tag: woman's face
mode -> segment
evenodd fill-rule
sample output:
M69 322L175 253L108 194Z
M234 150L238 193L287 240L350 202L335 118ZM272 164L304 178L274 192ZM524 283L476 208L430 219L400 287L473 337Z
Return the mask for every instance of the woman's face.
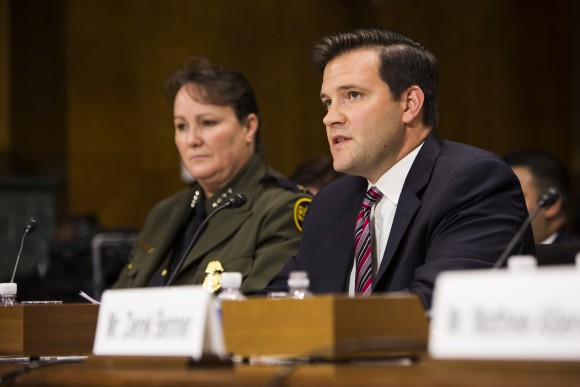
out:
M255 143L254 141L258 125L258 117L254 114L250 114L243 123L238 120L232 107L214 105L201 102L200 91L196 85L184 85L177 93L174 103L174 114L175 142L181 157L182 162L190 173L200 184L208 198L225 185L232 179L254 152Z

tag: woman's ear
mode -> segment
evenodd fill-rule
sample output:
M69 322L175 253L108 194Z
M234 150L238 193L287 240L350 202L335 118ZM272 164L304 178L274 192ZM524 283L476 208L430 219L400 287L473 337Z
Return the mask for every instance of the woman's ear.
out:
M259 124L259 120L258 116L254 113L250 113L246 118L243 127L246 132L245 139L247 143L251 143L255 142L255 140L257 133Z
M422 109L424 102L425 97L423 91L418 86L414 85L409 88L404 92L402 96L404 105L403 108L403 115L402 119L405 124L409 124L413 122L416 118L422 116Z

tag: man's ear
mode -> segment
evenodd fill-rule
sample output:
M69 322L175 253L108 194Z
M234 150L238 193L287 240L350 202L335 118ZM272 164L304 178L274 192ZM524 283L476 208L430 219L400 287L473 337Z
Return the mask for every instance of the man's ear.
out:
M550 219L559 216L562 210L562 200L561 195L554 203L553 205L548 208L544 210L544 217Z
M417 85L413 85L404 92L402 96L402 101L404 105L403 115L402 119L405 124L408 124L414 121L417 117L421 116L425 97L423 91Z

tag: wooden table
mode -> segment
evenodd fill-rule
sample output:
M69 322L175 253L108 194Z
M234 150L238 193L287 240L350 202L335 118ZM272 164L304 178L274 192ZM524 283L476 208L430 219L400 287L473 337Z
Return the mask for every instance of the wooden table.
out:
M123 364L107 364L106 359L89 358L82 362L46 366L31 370L7 381L19 386L37 385L48 386L211 386L398 386L444 386L481 387L486 386L557 387L580 386L580 362L526 362L504 361L438 361L427 359L408 365L400 365L380 363L364 364L316 364L298 365L291 369L278 366L252 365L217 366L204 365L188 366L185 360L151 358ZM2 376L16 369L13 365L0 366ZM275 379L289 370L287 378Z

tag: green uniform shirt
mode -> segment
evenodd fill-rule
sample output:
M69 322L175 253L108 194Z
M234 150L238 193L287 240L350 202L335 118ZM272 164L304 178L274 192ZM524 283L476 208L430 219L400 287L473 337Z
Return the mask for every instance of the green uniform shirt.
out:
M265 287L268 281L280 271L290 257L297 253L301 234L301 223L311 197L297 186L270 169L259 155L255 153L231 182L204 203L208 215L232 193L245 193L248 202L240 208L223 210L210 219L205 230L187 256L179 273L172 285L203 284L207 274L206 270L211 262L219 261L224 271L241 272L243 277L242 292L252 293ZM160 267L166 265L172 255L177 234L183 229L193 210L192 202L203 199L202 189L195 183L192 188L180 192L164 200L155 206L148 215L136 246L130 256L129 263L121 272L114 288L147 287Z

